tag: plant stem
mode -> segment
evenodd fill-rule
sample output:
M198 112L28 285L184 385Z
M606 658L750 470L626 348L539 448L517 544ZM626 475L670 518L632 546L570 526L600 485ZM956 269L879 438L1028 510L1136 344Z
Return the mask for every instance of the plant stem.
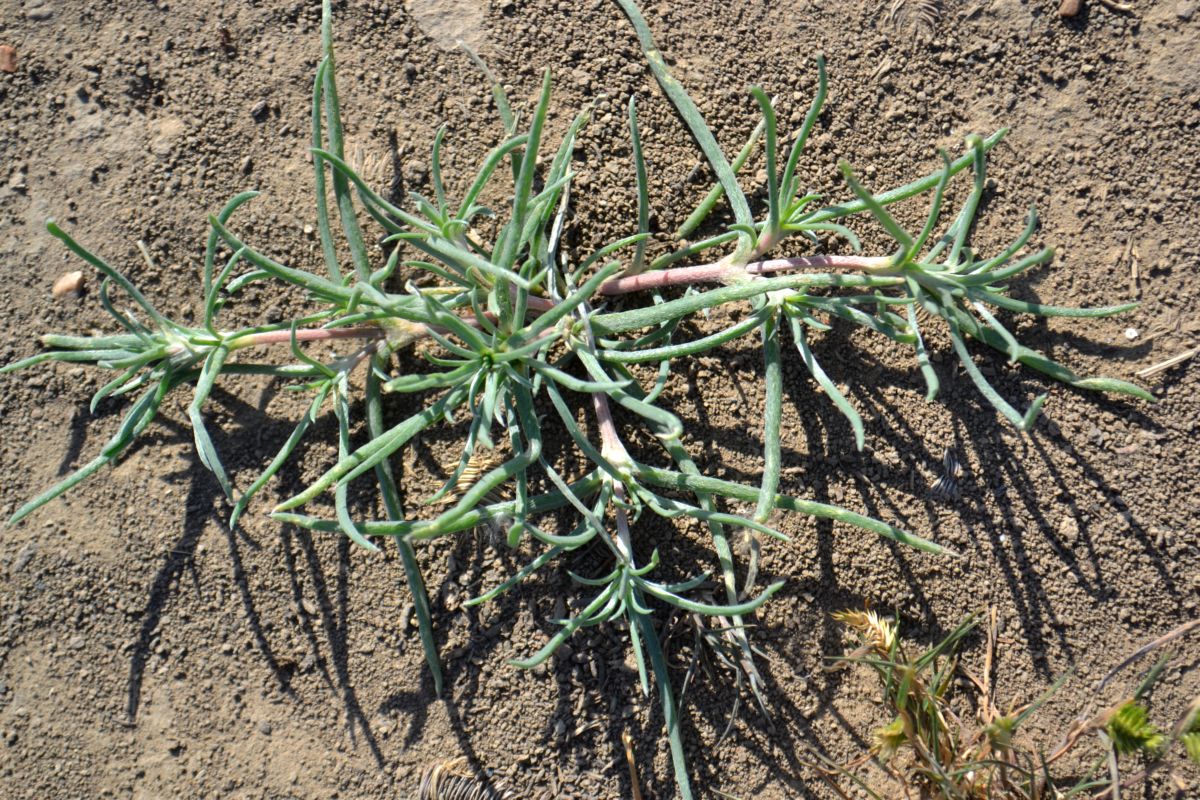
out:
M345 339L380 339L385 337L386 333L382 328L374 326L357 326L359 327L336 328L299 329L294 332L296 342L306 342ZM239 336L228 343L229 350L291 342L293 335L293 330L275 330Z
M802 257L762 260L739 266L723 262L661 270L629 276L614 278L601 285L599 294L609 296L621 295L644 290L700 283L725 283L735 281L747 275L757 275L803 269L830 270L857 270L873 274L882 274L891 264L892 258L845 255L815 255Z
M740 267L725 261L693 266L668 269L611 279L600 286L598 293L605 296L613 296L673 286L707 283L730 283L744 277L805 269L826 270L856 270L872 274L884 274L891 263L891 258L844 255L815 255L801 257L755 261ZM377 326L358 326L342 328L322 328L268 331L239 336L228 342L231 351L249 347L288 343L295 337L296 342L305 342L353 339L372 340L386 338L387 330ZM530 310L547 311L557 305L551 300L530 295L528 299ZM427 332L427 326L415 323L409 333L418 339ZM472 316L463 316L463 322L475 326L479 324Z

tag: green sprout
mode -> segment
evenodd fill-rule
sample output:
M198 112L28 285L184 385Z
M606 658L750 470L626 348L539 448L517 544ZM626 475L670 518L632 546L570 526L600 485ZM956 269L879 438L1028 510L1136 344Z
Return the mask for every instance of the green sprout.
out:
M232 506L231 526L330 410L338 426L338 458L323 474L272 510L274 520L342 535L370 552L390 538L400 550L434 687L441 693L442 678L428 596L414 551L423 542L496 522L508 547L537 551L530 562L470 603L489 601L572 552L596 543L608 553L611 568L601 576L571 575L585 595L580 607L538 651L514 664L528 668L543 662L578 629L624 619L644 693L659 693L680 796L692 797L677 700L664 650L663 608L723 619L765 709L745 621L783 585L777 581L752 597L752 578L739 585L730 537L743 531L786 540L769 522L778 510L840 522L926 552L950 554L942 545L847 509L779 494L785 338L789 335L802 365L851 424L860 450L866 434L861 416L817 360L808 336L836 319L863 327L912 349L932 400L939 388L919 319L944 324L956 354L982 395L1019 430L1030 429L1046 397L1043 393L1023 412L1004 399L976 366L967 340L975 340L1070 387L1152 398L1141 388L1115 379L1085 378L1019 342L992 310L1096 318L1132 309L1133 304L1082 310L1027 303L1008 296L1011 279L1051 259L1051 250L1024 254L1037 218L1004 250L987 256L968 245L985 187L986 155L1006 134L967 138L965 152L912 183L873 194L842 164L852 197L830 206L805 183L797 164L827 96L826 62L817 58L818 91L785 158L773 103L760 88L750 90L763 119L731 164L690 97L668 71L641 13L631 0L616 0L634 28L651 71L691 132L719 181L679 230L679 239L700 228L723 197L735 221L719 232L650 260L650 199L634 98L628 108L639 210L628 235L583 256L564 248L563 235L572 205L572 152L591 111L583 109L556 142L545 134L553 78L547 70L533 112L521 121L498 81L491 87L505 137L482 161L462 198L451 197L442 176L443 128L431 145L431 197L414 195L404 208L377 192L347 161L337 92L330 2L324 0L321 60L313 83L312 134L316 214L325 273L284 265L238 236L233 217L256 193L239 194L211 218L202 274L203 326L186 326L164 317L133 283L51 221L49 231L104 276L98 299L124 332L98 336L44 336L47 351L1 368L5 373L50 361L90 364L115 374L92 398L135 397L116 434L93 460L16 510L14 524L115 460L149 427L168 393L190 386L189 418L202 464L213 473ZM674 363L751 335L761 337L766 394L762 481L755 486L704 476L684 443L684 421L658 402ZM246 488L235 486L205 425L205 403L217 382L241 375L271 375L312 400L267 468ZM404 505L390 460L429 428L466 421L461 458L435 499L453 498L437 513ZM640 547L638 529L647 515L706 524L718 570L674 582L654 577L672 553ZM233 329L219 326L220 312L251 284L300 288L312 304L311 312L285 322ZM688 341L677 336L682 322L716 307L749 302L751 314L725 330ZM763 141L768 180L765 215L757 220L735 174ZM847 220L872 217L896 245L889 255L865 255ZM546 437L571 440L587 469L570 481L542 447ZM634 458L613 406L650 433L661 448L657 458ZM915 236L897 223L887 207L918 196L930 197L927 219ZM349 486L372 483L383 515L364 518L350 510ZM942 223L947 186L959 174L971 175L971 192L947 226ZM386 415L382 397L390 392L420 398L420 410L399 421ZM489 209L480 200L500 177L511 172L512 199L507 210ZM393 354L420 341L420 371L390 375ZM387 258L373 264L363 227L363 214L383 232ZM503 460L460 485L478 450L507 453ZM348 352L328 362L312 357L306 345L344 342ZM767 257L791 239L809 244L812 254L787 258ZM851 243L854 254L816 252L831 235ZM656 378L647 386L632 371L637 363L657 366ZM484 217L494 221L495 238L486 242L472 225ZM351 434L356 418L366 419L367 440L357 444ZM592 409L593 436L577 420L580 406ZM252 348L274 354L243 362L238 352ZM730 503L755 505L750 516L726 511ZM135 306L127 311L110 296L115 287ZM715 262L693 263L718 247L725 251ZM312 507L332 495L332 515Z

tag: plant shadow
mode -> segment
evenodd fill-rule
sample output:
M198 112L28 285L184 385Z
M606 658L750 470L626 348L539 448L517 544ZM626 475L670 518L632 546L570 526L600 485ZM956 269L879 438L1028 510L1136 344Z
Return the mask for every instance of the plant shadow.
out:
M295 608L311 654L303 664L278 655L268 633L274 623L264 623L256 591L249 578L244 551L260 552L264 546L241 527L231 529L227 522L231 508L219 486L191 448L186 449L187 466L165 477L188 484L186 511L179 534L150 583L130 661L126 710L128 724L136 724L151 647L167 606L179 590L180 579L186 572L199 593L201 578L196 566L197 547L206 530L219 529L226 543L232 581L237 590L244 618L261 663L268 669L276 689L295 703L300 700L292 685L296 676L317 667L329 689L340 693L348 732L352 740L360 733L379 769L384 767L384 758L353 687L347 643L349 591L349 541L340 539L331 582L327 576L328 570L307 532L284 527L279 533ZM264 410L274 392L265 392L258 408L218 389L211 400L237 422L231 430L210 429L215 443L233 474L249 452L241 446L251 430L264 440L283 442L292 424L272 418ZM191 443L190 429L183 424L161 416L157 422L174 441ZM306 583L312 587L315 604L305 599L302 588ZM298 475L280 474L285 482L298 480ZM327 648L333 672L320 652ZM318 623L325 642L317 634Z

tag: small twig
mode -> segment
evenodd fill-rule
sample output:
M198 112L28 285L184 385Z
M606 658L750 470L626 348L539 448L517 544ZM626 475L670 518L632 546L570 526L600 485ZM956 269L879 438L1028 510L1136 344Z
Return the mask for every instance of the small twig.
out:
M622 731L622 739L623 743L630 776L632 796L633 800L643 800L639 780L633 749L633 745L632 738L628 730Z
M997 614L996 609L993 605L989 610L990 619L988 628L985 655L985 661L981 679L959 664L958 670L976 687L980 694L980 707L978 716L984 726L990 725L998 716L992 700L991 679L992 678L997 629ZM981 730L977 737L983 735Z
M1099 735L1101 740L1106 746L1108 750L1108 760L1111 783L1108 791L1113 800L1120 800L1120 792L1121 780L1117 758L1116 749L1111 740L1101 732Z
M1099 683L1096 688L1097 693L1103 690L1111 678L1126 667L1164 645L1186 634L1192 630L1200 626L1200 617L1182 625L1138 649L1112 669Z
M1139 253L1131 236L1126 247L1125 257L1129 263L1130 272L1131 292L1135 298L1140 298L1141 294L1140 279L1140 264Z
M1164 371L1172 367L1189 360L1200 353L1200 347L1196 347L1185 351L1163 361L1149 367L1143 369L1135 373L1137 377L1142 378L1149 377Z
M1114 706L1089 719L1085 718L1079 718L1071 726L1058 746L1044 761L1047 766L1053 763L1074 747L1082 736L1089 731L1102 727L1118 706Z
M984 705L983 712L985 725L990 724L996 720L996 712L992 697L992 691L991 680L993 671L995 652L997 641L998 619L996 606L992 606L989 610L989 619L983 675L982 700Z

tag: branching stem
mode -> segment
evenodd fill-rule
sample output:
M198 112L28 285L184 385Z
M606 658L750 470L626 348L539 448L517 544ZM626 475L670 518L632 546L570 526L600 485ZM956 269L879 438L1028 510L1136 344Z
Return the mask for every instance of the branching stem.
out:
M611 279L600 286L598 293L604 296L614 296L667 287L707 283L730 283L752 276L807 269L820 270L853 270L882 275L891 266L892 258L848 255L814 255L801 257L762 260L739 266L725 261L656 271ZM375 326L355 326L357 327L300 329L294 332L296 342L308 342L350 339L382 339L388 335L383 328ZM249 347L288 343L294 334L289 330L274 330L239 336L228 343L231 351ZM531 310L546 311L557 305L551 300L530 295L528 302ZM418 323L412 326L416 339L428 333L427 327ZM476 327L479 323L470 315L464 315L462 321Z

